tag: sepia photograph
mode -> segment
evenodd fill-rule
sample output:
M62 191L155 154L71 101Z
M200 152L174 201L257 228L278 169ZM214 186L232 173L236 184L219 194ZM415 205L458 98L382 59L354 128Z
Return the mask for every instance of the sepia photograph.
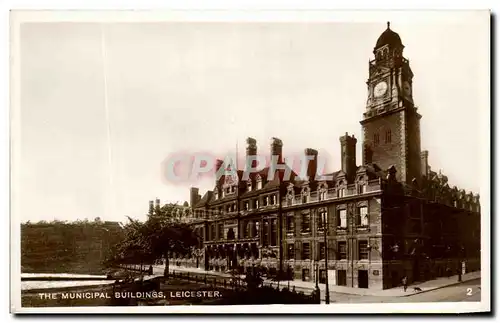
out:
M490 30L490 11L289 11L285 12L63 11L14 11L10 11L11 179L11 312L16 313L407 313L465 313L490 311Z

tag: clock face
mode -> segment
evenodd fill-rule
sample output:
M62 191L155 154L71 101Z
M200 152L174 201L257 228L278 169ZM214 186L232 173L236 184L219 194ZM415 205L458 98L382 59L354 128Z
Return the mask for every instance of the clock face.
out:
M375 97L379 97L385 94L387 90L387 86L388 87L386 82L382 81L377 84L376 85L374 88L374 95Z
M409 82L405 81L403 84L403 90L405 95L411 95L411 84L410 86Z

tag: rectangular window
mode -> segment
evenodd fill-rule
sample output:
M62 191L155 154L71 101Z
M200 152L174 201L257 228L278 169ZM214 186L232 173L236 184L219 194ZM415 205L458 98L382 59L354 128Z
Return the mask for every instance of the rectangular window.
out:
M347 286L347 279L346 270L337 270L337 285L340 286Z
M293 234L295 229L294 222L294 215L292 214L293 215L288 215L286 218L286 229L287 233L292 234Z
M263 181L259 180L257 182L257 189L262 189L262 182Z
M302 232L310 232L310 214L308 213L303 213L302 216Z
M277 221L276 219L272 219L271 222L271 243L270 241L271 246L276 246L277 244Z
M337 190L338 197L341 198L346 196L345 192L346 190L345 188L341 188Z
M249 191L249 193L252 189L252 185L250 181L247 185L247 191Z
M259 201L260 200L256 199L254 201L254 208L257 209L259 208Z
M338 242L338 252L339 260L346 259L347 259L347 245L345 241L342 241Z
M218 240L223 240L224 238L224 228L223 224L219 224L218 226L218 230L219 238Z
M260 222L259 220L255 220L254 233L254 237L259 237L260 235Z
M308 243L303 243L302 250L302 260L310 259L310 244Z
M327 192L326 190L323 190L319 192L319 200L322 201L326 200L326 196Z
M368 226L369 222L368 215L368 208L365 206L358 208L358 212L360 217L360 225L363 226Z
M390 143L391 141L391 130L387 130L386 135L385 141L386 143Z
M325 259L325 246L324 242L319 242L318 244L318 248L319 254L318 252L319 260L321 260Z
M264 229L263 236L263 245L266 246L268 245L269 241L269 220L265 219L264 221L263 219L263 231Z
M249 210L249 202L247 201L245 202L244 203L244 210L247 211Z
M360 184L358 187L358 194L362 194L366 193L366 184Z
M368 259L368 245L367 241L363 240L362 240L358 242L359 260Z
M269 196L265 196L263 200L263 205L264 207L269 205Z
M243 237L246 238L248 238L249 234L250 225L249 221L243 221L242 226Z
M215 224L213 224L209 227L211 228L210 237L211 240L216 240L216 228Z
M271 205L276 205L276 195L272 195L271 198Z
M318 214L318 230L324 230L327 220L327 212L325 211L319 211Z
M338 214L337 219L338 217L338 222L337 226L341 228L346 228L347 226L347 220L346 209L341 209L343 210L338 210Z
M295 248L294 243L290 243L289 245L288 243L287 254L289 261L290 259L294 259L295 257Z

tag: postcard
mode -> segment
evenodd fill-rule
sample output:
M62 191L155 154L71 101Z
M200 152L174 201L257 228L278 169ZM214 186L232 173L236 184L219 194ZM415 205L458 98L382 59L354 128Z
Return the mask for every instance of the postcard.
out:
M35 11L11 10L11 311L15 313L453 313L490 312L490 11Z

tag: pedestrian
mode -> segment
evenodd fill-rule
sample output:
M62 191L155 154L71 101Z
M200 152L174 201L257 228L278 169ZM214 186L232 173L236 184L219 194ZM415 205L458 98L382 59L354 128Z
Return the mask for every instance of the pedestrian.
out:
M407 288L407 278L405 275L402 280L402 281L404 292L406 292Z

